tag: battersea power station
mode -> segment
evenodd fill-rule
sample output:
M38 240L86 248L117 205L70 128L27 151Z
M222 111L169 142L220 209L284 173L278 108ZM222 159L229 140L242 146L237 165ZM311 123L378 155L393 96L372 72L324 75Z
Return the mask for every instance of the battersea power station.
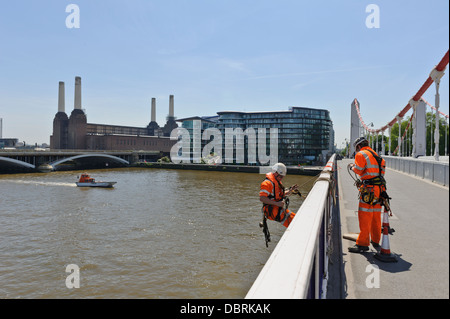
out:
M50 137L50 149L101 150L135 150L158 151L163 155L169 154L172 146L177 142L170 139L170 132L178 126L175 121L174 112L174 96L170 94L169 101L169 112L165 126L161 128L156 122L156 99L152 97L151 110L151 120L147 127L120 126L116 125L87 123L87 118L81 103L81 77L75 77L75 84L74 107L69 118L65 112L65 87L64 82L59 82L58 101L58 111L55 116L53 122L53 133Z

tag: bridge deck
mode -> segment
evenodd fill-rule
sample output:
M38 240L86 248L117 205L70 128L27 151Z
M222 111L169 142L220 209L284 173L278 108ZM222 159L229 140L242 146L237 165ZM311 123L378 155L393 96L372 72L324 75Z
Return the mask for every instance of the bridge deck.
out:
M386 177L388 185L388 193L392 198L391 203L393 215L390 219L390 227L396 231L389 237L391 250L397 257L398 263L383 263L373 257L376 251L372 246L367 253L360 254L348 253L348 247L355 245L353 241L342 239L342 259L344 271L345 287L344 298L377 298L381 299L390 298L449 298L449 189L387 168ZM358 204L357 191L347 171L347 166L352 160L345 159L338 162L339 197L342 234L359 232L357 213ZM375 272L368 264L379 266L379 288L369 288L374 282Z

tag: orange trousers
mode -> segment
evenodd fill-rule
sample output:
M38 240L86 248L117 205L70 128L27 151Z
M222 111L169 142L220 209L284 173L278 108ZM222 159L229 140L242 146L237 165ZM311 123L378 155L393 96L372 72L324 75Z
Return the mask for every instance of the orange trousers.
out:
M370 205L365 203L360 200L358 210L358 215L360 231L359 235L356 241L356 244L362 246L370 246L370 239L375 243L379 243L381 238L381 204Z
M292 212L288 209L287 210L283 209L279 217L279 220L276 220L276 217L280 208L276 206L270 205L264 205L263 209L264 211L265 216L270 220L278 221L282 223L287 228L295 216L296 214Z

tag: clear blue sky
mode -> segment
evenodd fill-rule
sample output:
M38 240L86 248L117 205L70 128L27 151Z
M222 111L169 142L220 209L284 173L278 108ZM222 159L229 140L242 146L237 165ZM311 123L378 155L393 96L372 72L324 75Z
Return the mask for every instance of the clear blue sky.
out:
M74 76L82 76L82 107L86 109L88 122L145 127L150 121L151 97L157 98L157 122L163 126L168 112L169 94L175 95L175 116L180 118L198 115L212 115L224 110L254 111L287 110L289 106L296 106L328 109L334 124L338 148L350 134L350 104L356 97L360 102L364 120L380 127L386 124L408 103L449 48L449 0L414 1L410 0L343 0L339 1L261 0L99 0L41 1L19 0L3 2L0 11L0 116L3 120L3 137L15 137L28 143L49 143L54 115L57 111L58 81L64 81L66 88L66 114L73 110ZM78 5L80 12L80 28L66 28L66 6L72 3ZM366 18L372 13L365 13L368 4L376 4L380 10L380 28L366 28ZM441 110L449 114L449 77L447 73L441 83ZM424 97L434 105L434 84Z

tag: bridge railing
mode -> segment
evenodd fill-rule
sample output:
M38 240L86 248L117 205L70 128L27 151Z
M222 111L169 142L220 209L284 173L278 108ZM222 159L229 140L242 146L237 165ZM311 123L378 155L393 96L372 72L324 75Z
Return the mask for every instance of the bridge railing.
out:
M283 235L254 283L246 295L246 299L319 299L326 298L326 290L328 278L328 259L330 251L332 216L333 208L335 204L336 153L330 159L320 175L291 223Z
M392 156L383 156L386 162L386 167L409 174L428 181L436 183L440 185L448 187L449 185L449 162L436 161L432 158L428 157L427 159L417 158L398 157Z

